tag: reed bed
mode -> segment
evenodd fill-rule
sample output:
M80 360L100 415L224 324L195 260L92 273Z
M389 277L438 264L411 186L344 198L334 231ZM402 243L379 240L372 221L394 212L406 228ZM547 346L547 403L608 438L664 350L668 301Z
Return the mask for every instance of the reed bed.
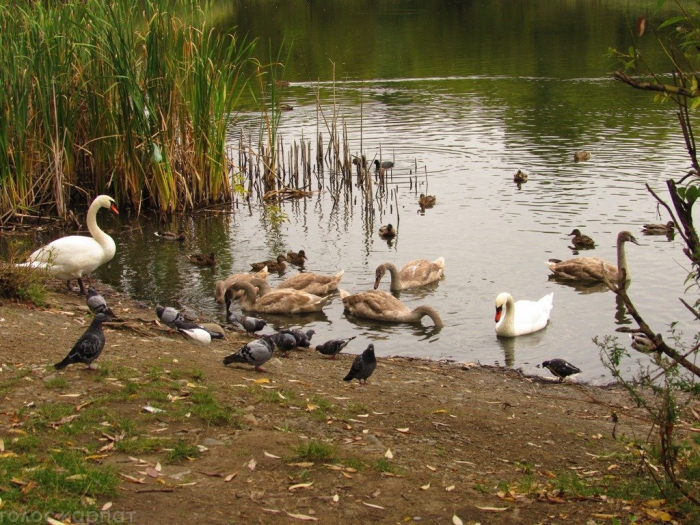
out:
M207 28L197 0L121 0L107 3L100 0L20 3L6 0L0 4L0 224L42 214L67 218L70 208L104 192L116 196L121 208L153 209L166 214L231 199L232 191L226 151L227 131L249 77L255 74L252 43L239 40L234 33L223 34Z

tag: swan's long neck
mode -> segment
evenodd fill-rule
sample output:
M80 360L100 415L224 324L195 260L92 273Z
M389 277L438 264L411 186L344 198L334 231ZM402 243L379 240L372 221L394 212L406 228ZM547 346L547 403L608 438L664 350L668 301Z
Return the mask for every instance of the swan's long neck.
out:
M391 278L391 283L390 287L392 290L401 289L402 285L398 270L392 263L385 263L384 265L386 269L390 272Z
M249 309L253 306L256 301L257 295L255 288L252 283L246 282L238 282L236 288L244 291L245 295L241 299L241 308L245 309Z
M509 295L506 300L505 306L505 313L503 319L501 320L502 326L501 330L505 331L505 333L513 333L515 329L515 304L513 298Z
M622 273L624 268L626 280L629 280L630 276L629 274L629 270L627 266L626 256L624 246L625 241L619 236L617 243L617 261L618 271L617 278L622 280Z
M442 328L444 325L438 313L432 307L423 305L416 308L411 311L410 314L412 321L420 321L422 317L426 315L430 317L434 324L436 328Z
M88 210L87 217L87 227L92 237L99 243L103 250L104 254L103 260L108 261L112 259L116 252L116 245L113 239L98 226L97 221L97 214L102 205L94 200Z

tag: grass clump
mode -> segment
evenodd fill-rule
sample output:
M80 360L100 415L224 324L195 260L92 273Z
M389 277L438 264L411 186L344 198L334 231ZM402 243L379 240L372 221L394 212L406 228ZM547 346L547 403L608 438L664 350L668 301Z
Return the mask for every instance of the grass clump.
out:
M315 462L319 461L328 462L334 462L336 458L335 448L331 445L312 439L301 443L295 448L295 454L294 458L299 461L308 461Z
M166 457L166 461L169 463L176 463L187 459L191 459L199 456L200 452L196 446L190 444L183 440L178 440L171 449L168 449Z
M11 243L8 250L7 262L0 263L0 298L29 302L37 306L42 307L47 305L47 293L44 285L44 281L46 276L45 272L37 269L20 266L16 265L27 260L23 250L20 254L20 249L15 245Z
M219 426L230 422L232 417L232 408L227 406L221 405L215 398L211 392L203 390L196 390L190 395L189 400L194 404L191 408L191 413L209 424Z

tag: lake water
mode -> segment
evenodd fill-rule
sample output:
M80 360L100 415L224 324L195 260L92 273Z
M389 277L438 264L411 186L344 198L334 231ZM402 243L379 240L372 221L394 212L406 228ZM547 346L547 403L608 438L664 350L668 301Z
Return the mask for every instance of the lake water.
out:
M401 292L400 297L410 308L427 303L439 312L446 326L436 333L427 318L424 325L393 325L347 318L338 296L319 315L268 318L274 328L301 326L315 328L314 343L357 334L347 351L358 354L372 341L379 356L397 355L507 365L546 375L535 366L548 358L564 358L583 369L579 379L601 384L610 381L592 339L633 323L612 293L600 287L581 289L549 280L545 259L571 257L566 235L575 227L597 240L597 249L581 253L615 262L615 239L620 230L632 230L642 246L626 245L632 280L629 294L650 326L664 334L674 319L689 336L695 331L681 302L688 265L680 242L640 234L642 223L668 221L644 187L645 182L664 196L666 179L683 175L690 166L671 107L652 104L651 97L611 80L613 61L605 56L609 47L625 48L632 43L631 28L649 2L385 2L292 2L218 2L214 7L215 22L224 28L235 24L243 34L258 35L263 52L295 39L284 76L291 84L281 95L295 109L282 115L279 131L286 144L327 132L318 122L316 89L326 111L330 111L334 86L338 113L347 126L350 152L396 161L390 188L396 190L398 206L376 207L373 217L363 212L362 201L335 206L327 191L281 205L289 220L275 226L260 205L241 202L228 213L199 213L163 224L147 219L119 223L101 213L99 219L113 233L118 246L115 259L97 272L99 278L151 304L186 304L206 317L224 322L223 307L213 302L213 281L286 251L304 249L309 259L305 270L326 274L344 270L341 287L351 293L372 289L375 267L386 261L400 266L414 258L446 258L446 277L435 288ZM549 326L536 334L500 341L494 333L494 299L503 290L517 299L535 299L554 291L554 306ZM215 251L219 264L213 268L194 267L187 259L187 253ZM156 229L185 229L188 239L181 243L159 241L152 233ZM231 136L259 125L259 115L244 112ZM398 224L398 237L390 243L378 237L377 228L386 223ZM417 203L419 192L437 196L437 205L421 214ZM528 169L531 179L519 188L511 180L518 169ZM575 150L591 151L591 161L577 163L572 160ZM418 187L409 183L417 168ZM634 372L634 357L625 363ZM284 278L298 272L290 266ZM283 279L272 274L271 285Z

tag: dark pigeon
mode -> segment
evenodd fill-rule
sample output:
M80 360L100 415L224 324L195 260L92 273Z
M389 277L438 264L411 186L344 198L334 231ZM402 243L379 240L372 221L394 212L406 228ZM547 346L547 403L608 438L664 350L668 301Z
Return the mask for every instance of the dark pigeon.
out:
M350 371L343 380L346 381L350 381L353 379L358 379L361 385L364 379L365 384L376 368L376 361L373 344L370 344L362 354L357 356L353 362Z
M91 311L95 314L99 313L103 313L108 315L112 317L116 317L112 311L108 306L104 298L92 287L88 287L87 291L86 298L87 305Z
M572 375L577 374L581 372L581 370L575 366L562 359L554 359L543 362L541 366L544 368L546 368L560 379L561 383L565 377Z
M297 343L296 346L301 347L307 348L311 346L310 340L315 333L315 331L311 329L304 332L298 329L287 329L280 332L281 333L288 333L295 337Z
M335 356L341 352L349 342L353 340L356 336L351 337L343 339L336 339L330 340L320 345L316 345L316 350L320 352L321 354L330 356L331 359L335 359Z
M228 312L227 317L228 322L234 325L238 325L248 333L254 333L262 329L266 326L267 322L263 319L242 315L238 315L233 312Z
M258 372L264 372L265 370L261 368L261 365L268 361L272 357L274 349L274 343L269 336L263 336L258 339L248 343L236 352L224 358L223 363L227 365L235 362L240 363L247 363L253 365Z
M103 313L98 313L88 328L78 340L65 358L53 366L58 370L62 369L71 364L78 363L82 363L87 364L89 369L93 369L91 365L99 356L105 345L105 336L102 327L103 321L107 320L108 316Z
M289 351L297 347L297 340L291 333L281 332L270 335L271 339L280 351L284 352L284 356L286 357Z
M183 314L174 308L170 307L157 306L156 311L158 318L164 323L172 328L176 328L175 321L185 322L185 318Z

